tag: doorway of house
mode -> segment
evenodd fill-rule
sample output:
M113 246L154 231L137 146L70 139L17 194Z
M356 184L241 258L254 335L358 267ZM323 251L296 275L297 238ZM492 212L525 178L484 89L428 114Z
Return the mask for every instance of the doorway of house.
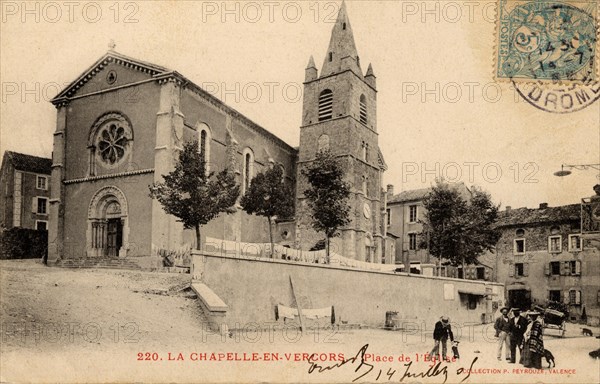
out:
M526 289L514 289L508 291L508 301L509 307L514 308L518 308L524 310L530 310L532 302L531 299L531 292Z

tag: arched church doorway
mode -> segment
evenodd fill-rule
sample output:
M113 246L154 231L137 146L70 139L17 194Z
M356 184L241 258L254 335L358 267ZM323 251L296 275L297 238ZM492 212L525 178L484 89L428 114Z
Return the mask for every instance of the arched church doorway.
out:
M121 190L116 187L111 186L100 189L92 198L89 206L88 213L86 243L87 256L96 257L125 257L129 248L128 239L129 230L128 219L128 208L125 196Z

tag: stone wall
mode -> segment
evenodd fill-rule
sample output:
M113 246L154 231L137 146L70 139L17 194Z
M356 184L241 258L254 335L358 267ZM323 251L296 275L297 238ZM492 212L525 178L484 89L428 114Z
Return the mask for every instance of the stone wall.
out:
M303 308L321 308L334 306L336 319L353 324L361 324L374 327L383 326L387 311L397 311L400 318L412 323L424 322L428 328L443 315L449 315L454 323L479 323L492 320L496 309L504 303L504 290L502 284L444 278L440 278L358 270L328 265L321 265L282 261L269 259L229 257L202 252L193 254L193 277L210 287L229 307L225 320L229 328L240 328L251 322L267 326L275 321L274 307L278 304L295 307L290 282L290 277L294 283L295 294Z

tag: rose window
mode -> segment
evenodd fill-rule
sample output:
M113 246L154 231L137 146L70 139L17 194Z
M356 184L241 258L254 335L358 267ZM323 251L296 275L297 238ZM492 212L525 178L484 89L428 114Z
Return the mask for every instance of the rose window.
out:
M98 147L98 154L103 161L111 165L118 163L126 154L128 142L127 133L126 129L119 124L119 122L111 122L102 127L98 136L97 149Z

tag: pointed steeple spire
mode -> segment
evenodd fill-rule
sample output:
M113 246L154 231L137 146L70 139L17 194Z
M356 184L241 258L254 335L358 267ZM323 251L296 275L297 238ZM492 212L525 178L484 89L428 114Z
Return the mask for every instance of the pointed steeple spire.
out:
M318 78L318 71L315 64L313 56L311 55L307 66L305 70L305 82L311 81L314 80Z
M336 22L333 27L329 46L321 72L321 76L325 76L340 72L349 69L355 72L357 75L362 76L362 72L360 68L359 59L349 19L347 13L345 1L342 1Z
M376 77L374 74L374 72L371 64L369 64L367 71L364 78L365 82L370 85L375 89L376 89Z

